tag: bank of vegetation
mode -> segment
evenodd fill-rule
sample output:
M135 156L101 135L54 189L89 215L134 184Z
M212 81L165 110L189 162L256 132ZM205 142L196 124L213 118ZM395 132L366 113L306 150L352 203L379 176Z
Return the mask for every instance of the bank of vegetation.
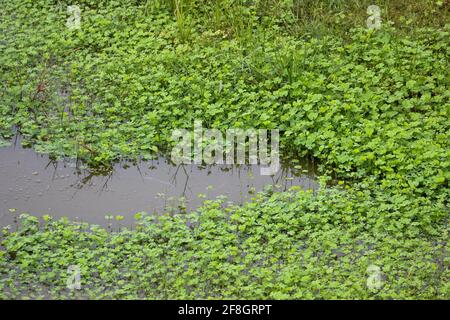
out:
M262 192L244 206L231 206L220 200L210 200L190 214L137 215L135 229L110 232L100 227L46 217L45 221L15 211L19 225L4 229L0 239L0 298L243 298L262 299L321 298L446 299L450 298L448 242L450 160L449 45L449 7L448 1L379 1L383 28L369 31L366 26L368 1L300 1L270 0L240 1L220 0L207 2L174 0L158 1L10 1L1 1L0 22L0 131L3 145L18 131L22 135L24 144L57 157L69 156L78 158L94 168L106 169L119 159L146 159L172 148L171 132L179 128L192 128L194 120L200 119L207 128L259 128L280 130L282 151L297 156L318 158L323 186L319 191ZM66 290L67 266L76 265L81 267L82 290ZM68 4L81 7L81 29L69 30L66 25ZM381 269L382 286L367 288L367 282L372 264Z

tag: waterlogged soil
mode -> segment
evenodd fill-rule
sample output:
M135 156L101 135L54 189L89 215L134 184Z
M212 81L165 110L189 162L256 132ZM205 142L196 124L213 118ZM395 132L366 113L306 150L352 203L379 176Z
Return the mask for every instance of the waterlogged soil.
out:
M314 165L310 162L305 162L295 168L285 164L281 168L274 176L265 176L260 174L261 167L257 165L236 166L230 165L201 166L193 165L176 166L163 156L155 160L136 163L124 162L116 164L110 172L101 174L95 173L74 160L52 161L48 155L39 154L31 149L25 149L17 144L0 148L0 226L14 224L14 215L25 212L38 216L49 215L55 218L67 217L71 220L87 222L111 227L132 226L135 214L139 212L156 213L190 211L202 204L207 199L214 199L220 196L226 196L226 201L237 203L251 200L256 192L269 189L276 191L286 190L293 186L298 186L305 190L318 188L317 182L314 178Z

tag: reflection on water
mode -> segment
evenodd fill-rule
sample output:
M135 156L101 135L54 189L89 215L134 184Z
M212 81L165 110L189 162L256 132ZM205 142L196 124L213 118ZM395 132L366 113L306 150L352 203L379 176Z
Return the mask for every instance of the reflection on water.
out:
M249 200L255 192L260 191L269 184L277 190L284 190L296 185L306 189L317 189L311 164L305 165L299 170L294 170L285 166L274 176L261 176L258 165L241 166L219 165L204 167L193 165L174 166L166 158L134 164L125 162L115 165L112 171L104 175L96 175L87 169L80 168L74 161L51 161L47 155L38 154L30 149L24 149L18 146L0 148L0 225L12 224L12 216L8 210L13 208L20 212L27 212L39 216L47 214L56 217L66 216L73 220L85 221L91 223L107 225L105 215L118 215L125 216L120 225L132 225L134 213L142 211L162 213L171 210L177 211L184 210L188 211L199 206L206 199L213 199L224 194L229 202L240 203Z

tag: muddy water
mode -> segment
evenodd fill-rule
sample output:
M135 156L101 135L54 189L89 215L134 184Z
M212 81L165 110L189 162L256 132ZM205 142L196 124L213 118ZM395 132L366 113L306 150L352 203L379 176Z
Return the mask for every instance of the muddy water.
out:
M315 180L311 164L304 165L300 174L285 166L274 176L261 176L259 166L240 166L220 165L205 167L193 165L175 166L163 157L153 161L141 162L137 164L125 163L117 164L111 172L105 175L95 175L87 169L77 167L74 161L51 161L47 155L38 154L30 149L24 149L17 145L0 148L0 227L13 223L11 209L17 213L26 212L40 217L47 214L56 218L65 216L72 220L83 221L106 226L109 222L104 216L119 215L125 217L120 222L113 220L113 226L131 226L135 212L161 213L173 210L180 206L189 211L199 206L206 199L212 199L221 195L227 196L227 202L240 203L248 200L257 192L270 185L276 190L285 190L293 186L300 186L305 189L317 189L317 184Z

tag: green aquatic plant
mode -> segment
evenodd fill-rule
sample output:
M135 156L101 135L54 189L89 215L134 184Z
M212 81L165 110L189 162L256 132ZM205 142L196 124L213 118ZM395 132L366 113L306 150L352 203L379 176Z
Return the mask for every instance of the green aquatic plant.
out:
M279 129L281 152L318 161L323 188L313 193L267 189L239 207L222 201L206 200L195 212L187 213L182 201L153 216L137 212L135 229L112 230L113 215L106 215L108 228L44 217L44 221L13 211L15 226L3 229L0 241L0 298L240 298L305 299L320 298L446 299L450 298L448 240L450 160L449 46L448 3L441 1L380 1L382 29L367 30L367 1L213 1L205 4L192 0L126 1L70 1L81 8L81 28L67 29L66 1L3 1L0 13L0 141L7 141L17 133L22 135L22 144L56 157L69 156L83 161L90 168L107 169L119 159L150 159L159 152L168 153L174 144L170 137L174 129L192 129L195 120L201 120L204 126L224 132L230 128ZM82 290L67 290L68 267L80 266ZM299 160L292 165L302 170Z
M323 188L316 193L301 191L268 194L257 194L254 200L243 205L226 205L223 200L208 201L194 212L183 214L151 216L138 215L135 229L107 232L104 228L60 220L49 220L39 223L37 218L27 215L20 215L20 227L16 230L4 230L1 237L0 274L1 297L5 299L44 296L55 298L93 298L197 299L201 298L256 299L331 299L341 298L386 299L445 299L449 297L448 276L448 212L443 211L442 205L417 197L412 193L394 194L379 188L367 190L363 186L349 189ZM67 268L71 265L80 266L82 286L80 290L68 290L66 286ZM375 265L385 276L374 286L367 270Z

